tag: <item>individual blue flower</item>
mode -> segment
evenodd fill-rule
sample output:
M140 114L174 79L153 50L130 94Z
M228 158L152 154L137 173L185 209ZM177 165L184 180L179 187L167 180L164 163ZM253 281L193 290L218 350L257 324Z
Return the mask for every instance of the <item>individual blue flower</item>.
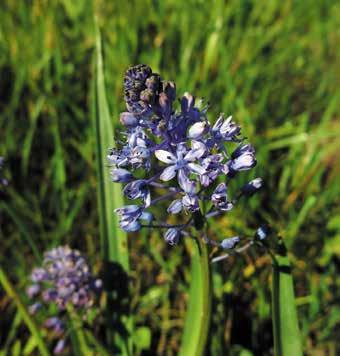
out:
M208 128L208 126L206 122L204 121L200 121L202 122L197 122L190 127L189 129L188 136L190 139L194 139L196 140L200 138L207 132Z
M204 169L205 169L205 173L201 174L200 177L200 183L205 187L207 187L211 185L219 176L223 171L223 166L222 162L224 157L220 154L212 154L202 159L201 164Z
M171 245L174 245L178 243L180 237L180 233L178 229L174 228L171 228L167 230L164 235L164 238L167 243Z
M125 149L120 150L113 148L109 150L107 157L108 162L116 167L127 167L129 163L129 157L131 149L128 147L123 148Z
M131 128L135 127L139 124L139 120L136 116L129 112L124 112L120 114L120 121L123 125Z
M225 183L220 183L216 188L213 193L211 199L211 200L214 205L218 210L227 211L231 210L233 208L233 204L229 201L228 202L227 192L227 188Z
M269 227L265 225L261 225L257 230L255 234L255 239L262 241L264 241L267 237L270 231Z
M144 207L142 207L135 205L129 205L121 208L116 209L115 212L120 216L120 220L119 224L122 229L127 232L133 232L138 231L141 227L140 220L145 220L149 224L152 220L152 214L148 212L144 211Z
M247 196L251 196L254 194L259 190L260 190L263 184L263 182L262 178L255 178L242 187L242 189L241 190L243 194Z
M150 192L147 181L142 179L138 180L128 183L123 190L123 192L128 198L133 200L136 199L140 198L143 200L145 207L151 206L150 205L151 201L151 197Z
M122 168L113 168L110 173L112 181L115 182L125 183L129 182L133 179L133 175L127 170Z
M183 207L182 201L181 199L177 199L173 201L172 201L167 210L168 213L173 214L177 214L181 212Z
M231 158L232 158L228 163L228 167L231 173L241 171L248 170L252 168L256 165L255 151L252 145L247 144L245 145L240 146L232 153Z
M220 246L224 249L234 249L236 245L240 242L240 238L238 236L234 236L236 237L227 238L223 240L220 244Z
M224 142L231 141L238 141L237 136L240 135L241 128L232 121L232 116L230 116L226 119L224 119L223 113L217 120L213 127L212 128L212 134L215 141L215 142L219 142L224 141Z
M187 192L185 182L180 183L181 177L185 180L191 172L192 173L201 174L205 173L205 169L201 166L194 162L198 160L203 154L202 149L194 149L188 150L185 145L181 144L177 146L176 154L165 150L156 150L155 155L157 159L169 165L167 168L166 167L160 176L160 180L167 181L173 179L178 172L178 180L180 185L183 185L183 189Z
M193 195L185 194L182 200L183 207L188 211L192 213L199 210L199 200L196 194Z

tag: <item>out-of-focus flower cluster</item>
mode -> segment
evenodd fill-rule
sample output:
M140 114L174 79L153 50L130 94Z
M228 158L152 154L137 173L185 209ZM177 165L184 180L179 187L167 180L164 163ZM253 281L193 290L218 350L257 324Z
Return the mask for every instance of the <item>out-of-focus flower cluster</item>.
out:
M28 287L27 292L28 296L35 301L29 308L31 314L35 313L39 310L45 308L47 311L50 304L56 305L57 309L57 314L45 320L44 326L49 329L52 329L56 335L60 339L55 349L55 353L61 352L64 347L65 343L63 336L65 329L65 323L64 319L66 308L71 307L76 310L80 310L85 313L93 307L102 287L102 281L94 277L86 260L78 250L73 250L67 246L62 246L53 249L45 253L42 266L33 269L30 278L32 284Z
M124 81L125 91L126 112L121 113L120 120L125 127L119 147L110 149L107 159L111 165L111 177L114 182L125 183L124 193L127 198L137 202L115 210L119 216L121 228L128 232L136 231L145 226L165 228L164 238L170 244L176 244L181 236L187 234L186 229L193 225L197 227L205 219L231 210L240 196L251 196L262 187L262 178L257 178L244 185L235 197L230 197L227 186L240 172L249 170L256 165L255 151L252 145L244 142L240 126L235 123L231 116L225 117L222 113L212 125L207 118L207 108L201 101L197 102L193 96L187 93L180 99L180 108L176 110L173 105L176 97L176 83L164 80L145 65L137 65L127 70ZM155 217L150 211L150 207L155 206L160 200L169 200L167 211L162 215L185 213L189 216L187 222L179 225L171 225ZM236 239L233 243L224 242L221 247L235 245ZM210 206L204 212L201 207L203 202ZM155 197L153 193L161 191L164 193Z

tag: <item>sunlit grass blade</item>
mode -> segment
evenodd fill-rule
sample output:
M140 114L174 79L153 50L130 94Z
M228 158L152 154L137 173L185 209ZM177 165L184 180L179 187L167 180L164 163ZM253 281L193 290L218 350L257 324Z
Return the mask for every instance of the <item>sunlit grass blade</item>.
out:
M294 291L293 280L291 272L291 267L289 259L285 251L281 254L276 254L273 265L273 277L272 300L273 329L274 335L274 348L276 356L298 356L302 355L301 338L300 338L297 314Z
M107 150L114 146L114 136L112 124L106 97L105 89L101 43L99 31L97 31L96 42L96 61L95 80L94 97L96 149L98 184L98 197L100 221L101 246L104 257L109 260L120 264L127 272L129 263L128 261L127 238L126 233L119 228L116 216L113 212L115 208L120 207L124 204L121 186L118 184L112 184L109 178L109 170L107 164Z
M34 321L29 314L19 296L16 292L14 288L8 278L4 270L0 266L0 282L3 288L10 298L12 298L17 308L28 328L30 332L34 337L38 348L41 355L44 356L50 355L48 349L43 340L40 332Z
M191 278L187 312L182 340L179 356L200 356L204 354L210 323L211 303L211 286L210 269L208 255L207 246L200 238L196 238L193 242L193 245L191 259Z
M103 64L100 32L96 26L96 56L94 92L94 103L93 107L94 113L96 143L98 186L98 200L100 220L101 249L104 260L110 263L117 264L116 267L127 275L129 267L127 240L127 234L120 229L116 215L113 213L114 209L124 205L122 190L120 184L113 184L109 178L109 171L106 158L108 148L114 147L114 134L105 91ZM126 316L121 316L121 321L127 331L123 338L120 334L115 333L116 342L119 346L123 355L128 355L131 344L129 335L132 323L131 318L126 319ZM118 306L109 295L108 304L109 319ZM112 339L109 335L110 343L112 343Z

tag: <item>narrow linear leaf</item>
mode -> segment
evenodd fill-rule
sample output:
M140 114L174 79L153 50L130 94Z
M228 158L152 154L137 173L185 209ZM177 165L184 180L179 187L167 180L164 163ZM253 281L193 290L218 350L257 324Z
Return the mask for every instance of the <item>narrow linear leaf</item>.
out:
M187 312L182 340L179 356L200 356L204 354L210 322L211 304L211 283L210 268L207 247L205 243L200 238L196 238L193 244L191 260L191 278Z
M96 45L96 59L95 82L94 94L95 128L97 163L98 185L98 196L100 223L101 237L103 256L110 261L119 263L127 271L129 266L126 233L119 228L117 218L113 211L116 207L121 207L124 203L121 185L112 183L109 178L109 172L107 164L107 151L110 147L114 147L114 134L106 97L104 79L100 31L97 28Z
M29 231L29 230L24 221L16 212L11 205L8 204L4 202L0 202L0 206L2 211L6 212L16 225L20 233L23 238L23 243L27 242L31 249L36 259L39 261L42 259L42 255L34 240Z
M70 326L69 331L71 339L72 344L73 352L75 356L91 355L93 354L86 342L85 335L83 328L82 321L70 304L67 309L69 318L68 318Z
M40 331L26 309L25 306L9 280L4 270L0 266L0 282L8 296L13 299L14 303L15 303L17 308L28 328L30 332L34 338L37 346L41 355L44 356L50 355L49 351L42 338Z
M98 355L105 356L110 356L110 354L105 348L96 338L92 333L91 331L87 330L85 330L85 335L89 344L93 344L93 345L95 348Z
M300 338L297 314L291 268L290 262L286 253L282 254L276 254L273 266L273 278L272 301L273 326L274 340L274 348L276 356L298 356L302 355L301 339Z
M93 105L94 127L96 142L97 170L98 178L98 198L100 225L101 249L103 258L105 262L109 262L116 270L121 269L124 275L128 276L129 264L129 260L127 242L127 235L119 226L117 217L114 213L114 209L124 205L123 193L120 184L113 184L109 178L109 172L107 164L107 149L114 147L114 134L110 115L105 90L103 63L100 32L95 22L96 44L96 56L95 65ZM132 345L131 331L133 322L131 317L126 315L118 315L121 325L124 330L123 334L113 330L109 326L107 331L109 344L112 346L113 338L122 355L129 355ZM108 295L107 315L109 324L112 325L112 317L118 307L118 303L114 301L112 294ZM111 275L110 279L116 278ZM126 284L128 279L126 276Z

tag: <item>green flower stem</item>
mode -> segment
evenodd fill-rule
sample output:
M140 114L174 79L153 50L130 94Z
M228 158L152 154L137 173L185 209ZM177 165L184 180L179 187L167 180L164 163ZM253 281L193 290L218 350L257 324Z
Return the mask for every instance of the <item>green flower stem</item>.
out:
M301 341L299 333L298 321L296 307L293 284L293 280L291 272L291 265L284 246L280 246L281 251L273 256L273 276L272 299L272 312L273 322L274 344L275 356L302 356L302 352Z
M206 344L210 325L211 307L211 275L209 259L207 246L201 238L197 237L191 241L193 241L192 255L191 260L191 282L188 303L188 308L187 313L179 356L200 356L204 354Z

